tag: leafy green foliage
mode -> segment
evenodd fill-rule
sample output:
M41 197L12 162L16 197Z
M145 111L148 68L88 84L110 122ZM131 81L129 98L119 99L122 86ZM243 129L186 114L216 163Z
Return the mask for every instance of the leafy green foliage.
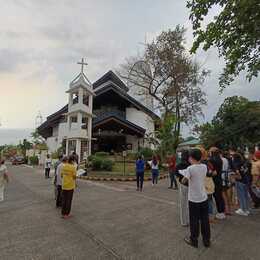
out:
M29 156L29 161L31 165L38 165L39 164L39 160L37 156L31 156L30 158Z
M241 71L246 70L247 72L247 79L250 81L253 77L257 77L260 67L260 61L259 57L260 53L260 7L259 0L241 0L237 1L233 0L207 0L203 1L199 0L189 0L186 7L190 8L190 20L192 20L195 39L191 52L195 53L202 44L204 50L208 50L212 46L218 47L219 55L224 57L226 65L219 81L221 91L234 80L234 79ZM210 10L214 6L218 6L220 10L218 15L214 17L214 20L207 24L205 30L203 23Z
M173 114L169 114L164 116L164 120L161 125L161 126L156 133L156 137L160 140L159 150L162 157L165 158L167 154L167 153L174 154L179 143L179 135L176 135L174 128L176 124L176 118Z
M251 146L256 143L260 141L260 102L251 102L243 97L234 96L225 99L211 123L207 123L196 128L200 134L200 138L207 147L214 145L218 146L222 148L226 148L230 146L241 147L246 145Z
M92 169L96 171L104 170L105 171L112 171L113 165L113 161L109 159L97 156L93 156L91 159Z
M103 159L102 164L102 169L106 171L112 171L113 165L113 161L109 159Z
M151 160L152 156L153 156L154 152L151 148L145 147L141 148L140 148L139 152L140 153L138 154L143 156L145 160Z
M108 152L104 152L100 151L102 152L97 152L96 151L95 156L101 157L105 157L110 155L109 154Z

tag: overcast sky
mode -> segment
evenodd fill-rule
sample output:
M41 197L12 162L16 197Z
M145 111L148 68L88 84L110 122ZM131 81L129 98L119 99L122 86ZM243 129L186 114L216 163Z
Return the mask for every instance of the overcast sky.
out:
M68 88L70 81L76 76L80 69L76 63L84 56L89 64L86 73L92 83L110 69L117 69L127 56L134 55L143 48L140 42L144 42L145 36L150 40L163 30L173 29L178 23L187 27L187 47L192 45L192 31L188 18L189 14L184 0L90 0L11 0L5 1L1 0L0 13L0 116L2 123L2 128L34 128L35 118L40 109L44 118L66 104L67 98L65 92ZM224 63L218 58L216 50L212 49L206 53L202 52L197 53L195 59L204 64L204 67L212 71L211 75L205 83L204 88L208 97L208 106L204 108L205 117L202 121L210 120L226 96L235 95L242 95L252 99L260 100L260 89L256 79L248 85L242 75L222 96L218 95L218 78ZM211 15L217 14L217 9L213 9Z

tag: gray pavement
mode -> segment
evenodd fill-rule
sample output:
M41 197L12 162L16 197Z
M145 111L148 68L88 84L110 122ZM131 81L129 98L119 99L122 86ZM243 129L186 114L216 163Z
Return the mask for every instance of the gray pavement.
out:
M233 216L212 226L212 245L211 249L206 249L200 244L199 249L190 248L182 240L188 233L188 229L180 226L178 211L178 192L167 189L167 180L160 181L159 186L153 187L146 181L143 193L136 193L134 183L105 183L86 181L78 181L78 187L74 195L72 211L73 217L67 220L60 219L60 211L55 208L51 180L44 179L42 171L33 169L23 166L9 166L11 180L6 191L6 200L0 204L0 259L115 259L218 259L260 259L260 211L254 211L250 217Z

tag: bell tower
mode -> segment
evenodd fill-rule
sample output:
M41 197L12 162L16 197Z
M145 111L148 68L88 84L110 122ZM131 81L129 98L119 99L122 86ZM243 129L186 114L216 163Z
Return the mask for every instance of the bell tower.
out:
M83 70L86 64L83 58L82 61L77 63L81 65L81 72L70 84L69 90L65 91L68 93L69 98L67 118L67 126L66 149L66 154L69 155L74 151L79 157L79 163L84 159L84 156L89 156L91 153L92 126L92 122L93 96L94 96L93 87L91 83L88 79Z

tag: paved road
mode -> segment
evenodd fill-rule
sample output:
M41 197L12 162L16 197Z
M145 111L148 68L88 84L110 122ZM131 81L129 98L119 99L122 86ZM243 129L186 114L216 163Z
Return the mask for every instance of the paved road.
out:
M0 206L0 259L103 259L143 259L161 259L165 260L170 259L260 259L260 212L255 212L248 218L237 216L233 216L226 220L212 226L213 247L207 250L200 244L200 249L194 249L184 244L183 238L189 231L179 225L178 210L178 197L176 191L168 190L166 180L160 182L157 187L151 187L149 183L145 183L145 191L141 193L136 193L133 183L98 183L87 181L79 181L77 190L73 201L72 218L68 220L61 219L59 210L55 209L53 195L53 187L50 180L43 179L43 173L38 170L28 168L24 166L8 166L11 174L11 181L7 188L6 199Z

